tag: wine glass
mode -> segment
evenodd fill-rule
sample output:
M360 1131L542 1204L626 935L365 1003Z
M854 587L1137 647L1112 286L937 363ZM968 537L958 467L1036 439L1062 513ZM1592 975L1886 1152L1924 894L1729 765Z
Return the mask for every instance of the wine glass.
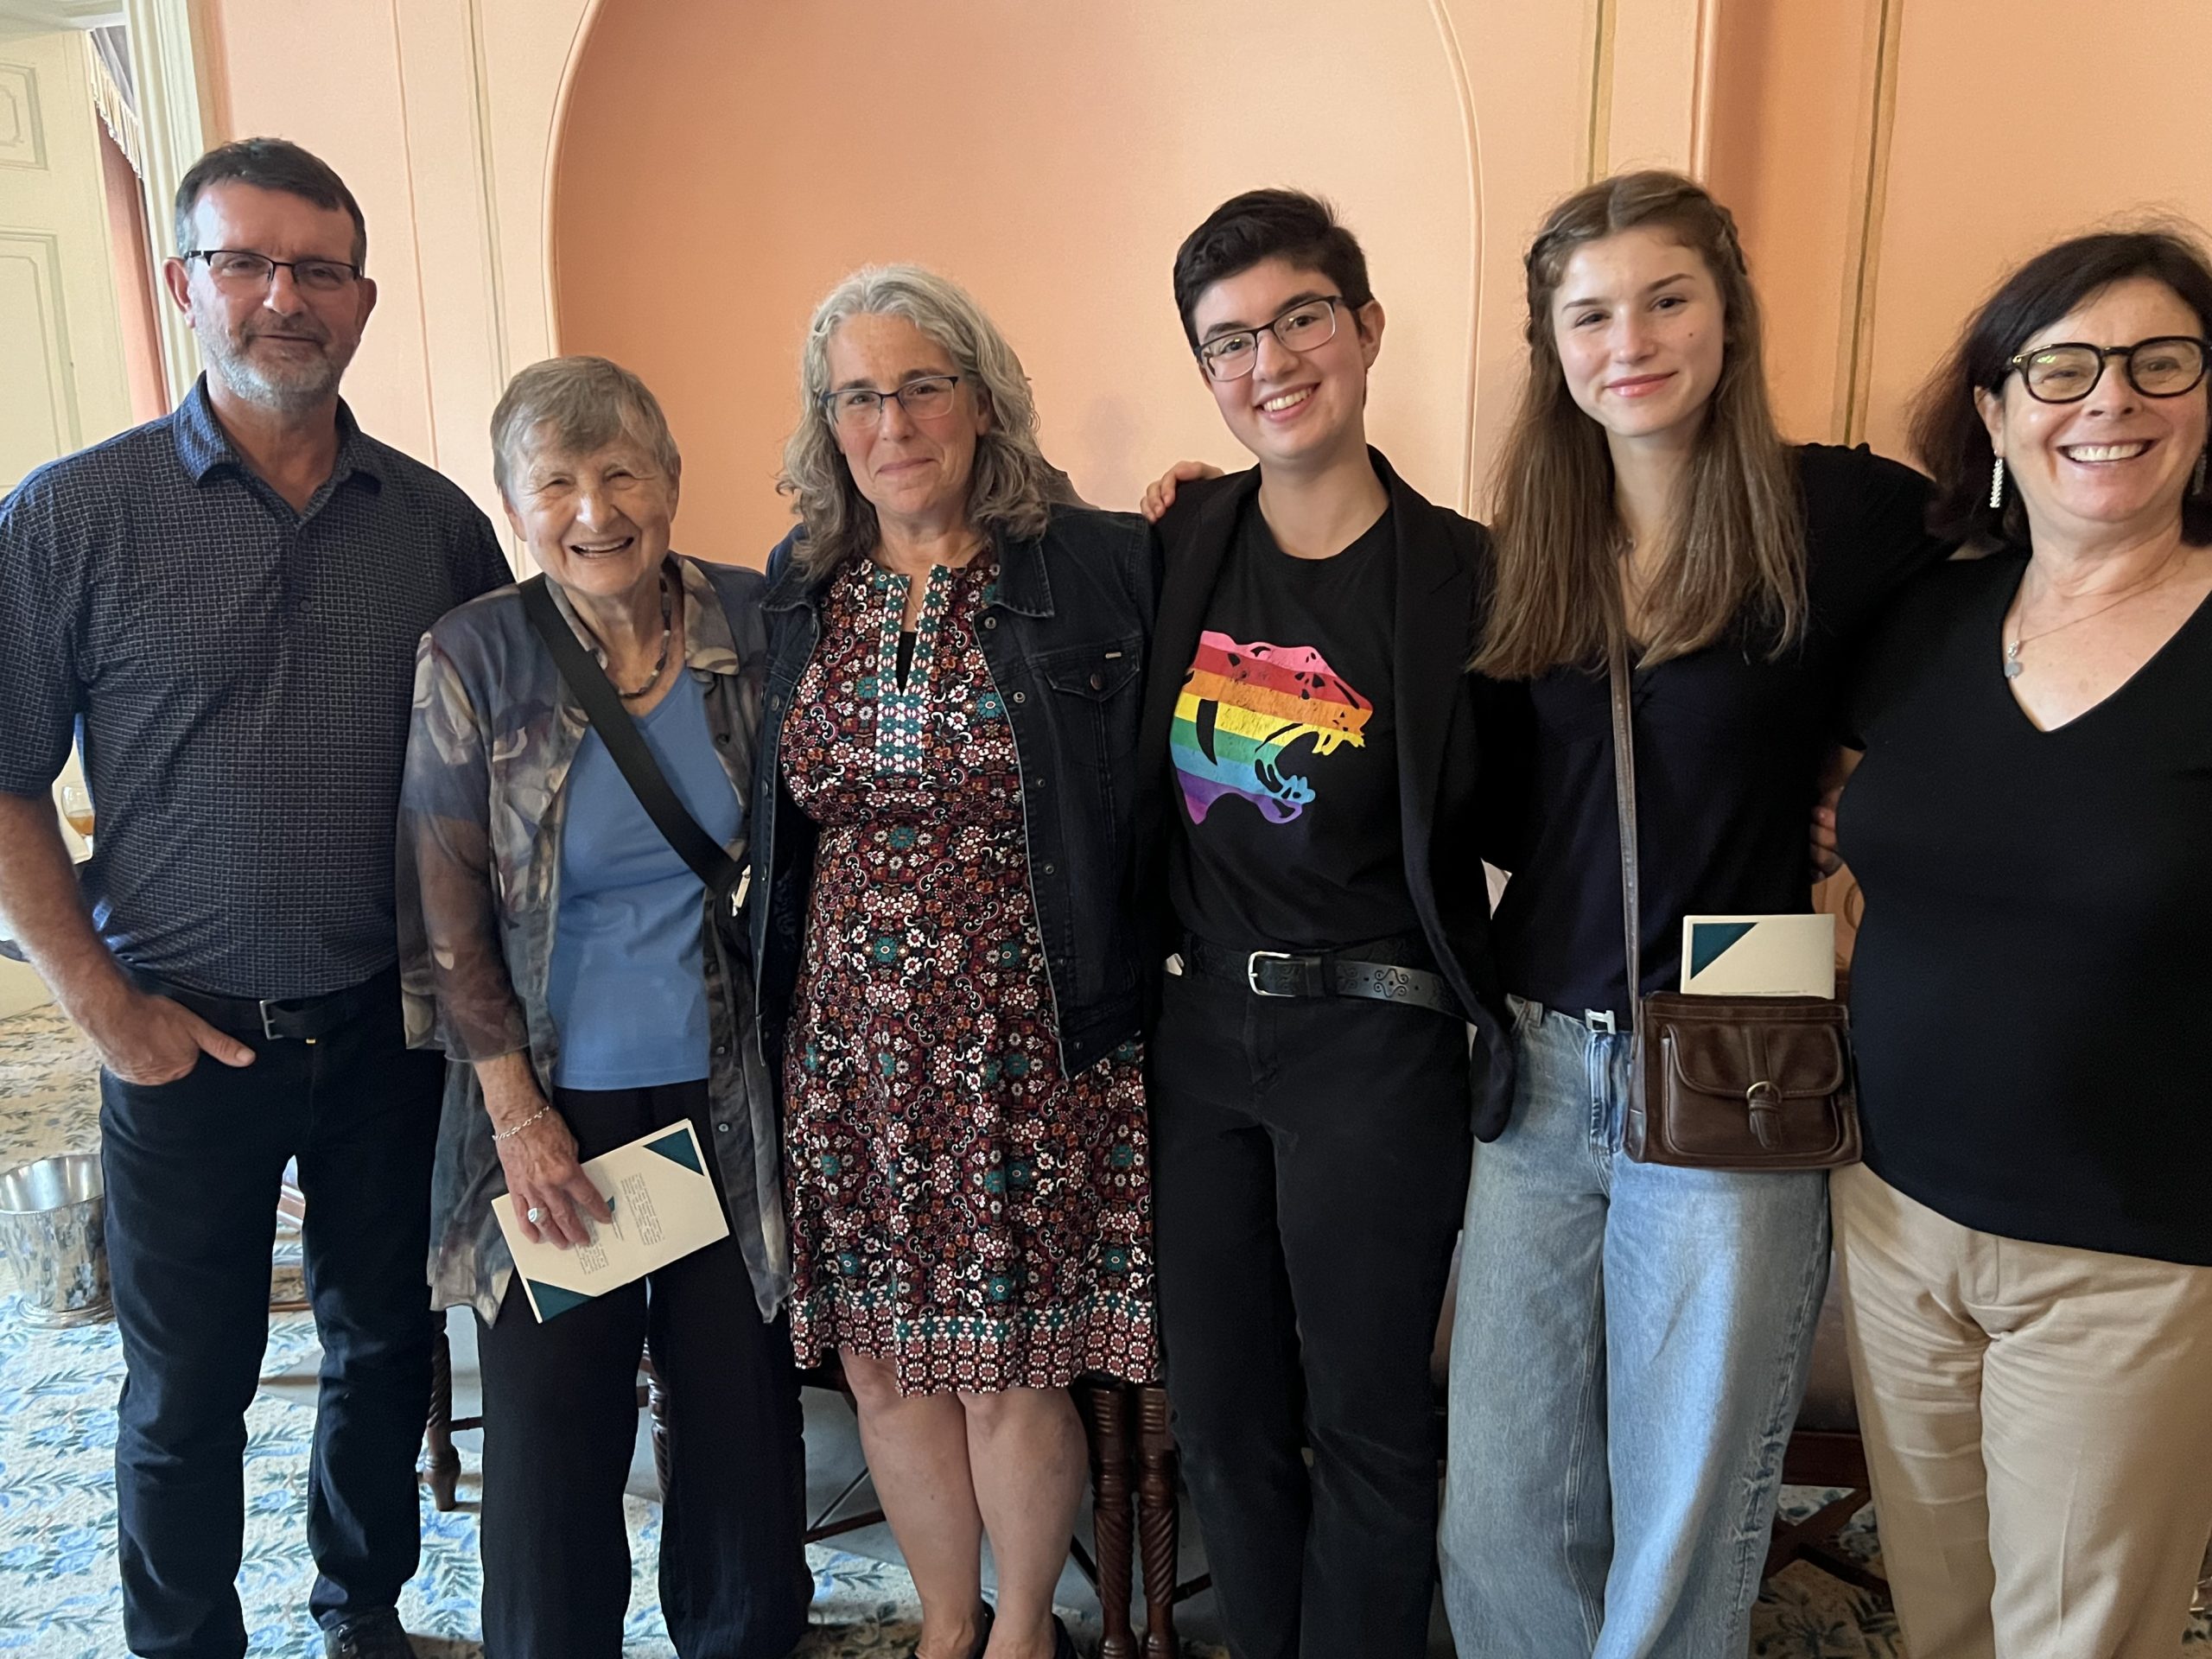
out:
M61 796L61 808L64 819L77 834L89 842L94 831L95 816L93 803L88 787L74 783L64 785Z

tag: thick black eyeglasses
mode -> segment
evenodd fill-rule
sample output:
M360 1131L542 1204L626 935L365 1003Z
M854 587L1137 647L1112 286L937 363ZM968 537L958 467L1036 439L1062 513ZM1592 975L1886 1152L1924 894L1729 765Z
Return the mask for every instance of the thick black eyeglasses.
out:
M910 419L922 421L940 417L951 410L957 385L963 376L955 374L916 377L888 392L865 387L845 387L823 394L821 399L825 413L836 426L862 430L880 423L886 401L896 401Z
M2148 339L2126 346L2103 346L2081 342L2056 343L2021 353L2006 360L2008 369L2019 371L2029 395L2045 404L2067 404L2087 399L2101 380L2108 359L2120 358L2129 383L2143 396L2158 398L2177 397L2196 388L2207 372L2208 340L2194 337L2168 336Z
M223 286L245 290L264 288L273 283L275 270L280 267L291 270L294 284L306 291L326 294L338 292L360 279L361 269L352 264L327 259L280 260L247 250L194 249L179 256L187 262L195 258L204 261L212 276Z
M1197 347L1197 356L1209 378L1219 383L1249 376L1257 366L1260 334L1272 332L1285 347L1297 353L1309 353L1332 339L1337 330L1337 308L1343 296L1332 295L1298 302L1258 329L1245 329L1214 335Z

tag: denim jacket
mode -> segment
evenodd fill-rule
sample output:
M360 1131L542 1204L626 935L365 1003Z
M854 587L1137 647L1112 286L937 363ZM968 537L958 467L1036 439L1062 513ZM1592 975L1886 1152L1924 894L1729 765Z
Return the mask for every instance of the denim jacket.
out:
M1055 1008L1063 1075L1076 1077L1140 1030L1144 966L1134 891L1135 751L1158 582L1156 557L1144 524L1135 516L1057 505L1041 537L1022 541L997 538L998 574L975 625L976 640L1008 715L1020 760L1031 889ZM785 787L780 750L786 711L818 644L828 572L811 578L791 557L797 529L772 553L764 600L770 645L766 706L752 796L753 938L761 1052L772 1077L780 1077L780 1052L801 963L817 831Z

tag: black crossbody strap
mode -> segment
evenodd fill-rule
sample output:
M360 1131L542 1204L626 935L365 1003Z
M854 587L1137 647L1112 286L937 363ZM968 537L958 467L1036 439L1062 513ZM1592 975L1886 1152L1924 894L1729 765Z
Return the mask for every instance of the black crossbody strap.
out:
M576 697L638 800L671 847L715 894L727 891L740 876L739 864L702 829L671 788L595 657L582 644L561 613L542 574L518 584L527 618L550 652L563 680Z
M1640 950L1641 905L1630 682L1624 639L1616 636L1609 650L1610 697L1616 790L1617 817L1620 846L1626 969L1630 1010L1636 1009L1641 1000Z

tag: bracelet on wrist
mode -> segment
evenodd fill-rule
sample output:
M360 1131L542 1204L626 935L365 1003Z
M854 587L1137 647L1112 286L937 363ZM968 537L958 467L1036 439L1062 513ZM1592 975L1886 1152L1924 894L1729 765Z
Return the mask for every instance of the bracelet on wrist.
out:
M505 1141L515 1136L548 1115L552 1109L551 1104L548 1103L542 1105L536 1110L516 1122L503 1128L495 1128L493 1136L494 1142Z

